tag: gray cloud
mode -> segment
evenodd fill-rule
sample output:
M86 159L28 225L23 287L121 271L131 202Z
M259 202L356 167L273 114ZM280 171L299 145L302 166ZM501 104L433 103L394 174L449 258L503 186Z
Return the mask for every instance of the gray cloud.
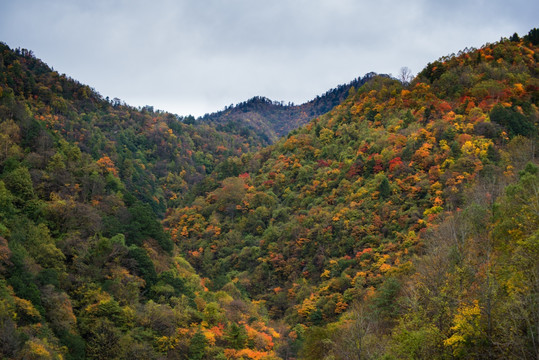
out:
M480 46L516 32L523 34L535 25L539 6L536 1L507 1L458 0L450 2L415 0L406 2L387 0L372 1L346 0L242 0L218 1L174 0L132 1L32 0L10 1L0 0L0 40L13 47L26 47L59 71L93 87L105 96L118 97L135 106L149 105L181 114L204 114L257 95L299 103L308 100L330 88L371 71L396 74L401 66L408 66L415 72L420 71L428 62L468 46Z

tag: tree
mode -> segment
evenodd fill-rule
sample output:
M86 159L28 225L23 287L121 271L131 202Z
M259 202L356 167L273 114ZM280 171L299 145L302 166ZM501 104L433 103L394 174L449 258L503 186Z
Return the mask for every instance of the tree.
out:
M229 348L237 349L241 349L245 347L247 340L247 333L244 326L237 324L233 322L230 326L227 333L226 338Z
M301 354L300 358L314 360L321 360L325 359L328 354L331 351L332 345L330 338L330 332L325 328L316 326L308 328L303 346L300 353Z
M505 108L504 106L497 104L492 110L490 114L490 120L504 127L508 130L511 135L517 135L530 136L535 134L537 130L533 124L526 116L515 110L510 108Z
M221 211L232 217L235 215L237 206L241 204L246 192L246 188L245 179L238 177L230 177L222 180L222 187L216 190L212 194L213 198L214 198L219 209Z
M6 219L10 217L15 213L15 208L13 202L15 199L11 192L7 189L3 181L0 179L0 215L2 219Z
M135 245L131 245L129 248L128 256L136 261L136 273L144 279L146 283L146 289L150 289L153 284L157 281L157 274L153 263L145 250Z
M395 317L397 309L396 300L397 295L400 289L401 285L397 279L393 277L389 277L379 288L376 295L373 300L373 307L375 311L380 317L382 319L391 319Z
M100 360L105 360L121 358L121 354L122 350L120 342L121 334L119 330L107 319L99 318L91 325L87 334L86 335L87 343L86 353L90 358Z
M495 340L523 358L535 359L539 357L539 236L539 168L529 162L520 174L518 183L510 185L506 188L506 194L501 200L497 209L497 225L493 232L500 259L496 273L497 280L501 282L503 290L503 303L496 309L498 314L495 329L498 335Z
M377 348L382 345L381 339L376 335L379 330L379 325L367 303L358 301L352 304L348 312L344 316L345 322L341 329L337 331L334 337L333 352L341 359L354 359L361 360L371 358L373 354L377 352Z
M436 326L430 322L429 317L419 311L407 315L401 318L399 324L393 329L392 338L390 342L389 353L393 355L397 359L435 359L439 353L439 349L443 346L441 342L442 336Z
M189 359L194 360L202 360L204 357L206 348L208 344L207 340L204 334L199 329L193 336L191 339L188 352L189 354Z
M156 217L149 204L145 204L135 199L135 204L128 209L129 213L131 217L130 221L124 225L124 227L128 245L134 244L140 246L145 239L150 238L156 239L162 249L168 252L172 252L173 244L170 238L165 234L161 225L156 219Z
M524 38L525 40L530 42L534 45L538 45L539 43L539 29L535 28L533 29L531 29L528 34L524 36Z
M320 132L320 141L325 145L326 145L330 144L334 137L334 133L331 129L325 128L323 128Z
M17 329L15 321L17 314L15 313L13 304L11 303L12 299L8 300L8 296L5 282L2 280L0 283L0 294L2 298L0 300L0 353L7 358L16 358L14 356L20 347L21 340L21 335Z
M76 327L76 318L73 312L70 300L66 293L56 291L52 285L46 285L41 289L43 306L47 312L46 315L53 329L58 333L68 332L69 333L73 333Z
M406 86L410 84L410 83L413 79L413 75L411 69L407 68L409 67L403 66L405 67L401 67L399 72L398 79L402 84Z
M380 197L383 199L385 199L389 197L391 193L391 190L389 182L386 176L383 176L379 186Z
M35 197L32 180L28 168L21 166L15 169L7 174L4 178L4 182L6 187L16 198L20 206L25 202Z
M20 129L18 125L12 120L8 120L0 123L0 164L9 157L14 156L18 157L18 156L22 155L21 150L18 144L20 140Z

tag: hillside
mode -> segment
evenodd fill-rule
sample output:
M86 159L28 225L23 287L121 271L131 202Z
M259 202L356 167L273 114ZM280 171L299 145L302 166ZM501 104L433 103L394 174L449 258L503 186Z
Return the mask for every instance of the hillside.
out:
M2 359L184 359L220 358L226 353L273 357L275 340L279 336L268 324L262 306L252 302L231 285L218 292L208 291L202 280L178 252L168 234L163 231L158 216L179 201L183 193L210 173L223 161L248 150L250 139L218 131L205 124L193 124L191 119L154 111L150 107L136 109L123 104L117 99L104 99L92 89L54 71L26 50L13 50L0 43L0 354Z
M267 146L279 138L307 123L312 119L329 111L340 103L348 96L351 89L356 89L376 75L371 73L356 79L345 85L341 85L310 101L300 105L286 104L274 101L264 97L254 97L244 102L228 107L224 110L203 116L198 120L215 124L217 129L246 135L250 133L252 137L259 137L261 142Z
M51 70L48 66L37 59L27 50L12 51L3 44L0 49L3 91L3 117L15 120L23 133L27 135L24 145L40 142L45 148L40 149L41 161L46 162L51 153L46 147L51 145L51 141L61 137L79 147L82 151L112 168L136 197L150 204L157 213L164 213L191 185L199 182L224 160L262 146L256 139L217 130L208 124L196 123L193 117L182 117L162 112L154 112L151 106L138 109L125 105L120 99L104 99L90 87Z
M189 206L170 211L164 222L177 245L214 290L233 282L253 298L265 302L272 319L284 319L291 326L286 353L303 347L302 358L321 359L331 351L338 358L347 358L337 353L345 347L356 346L359 340L343 338L343 333L353 337L354 327L363 321L366 340L383 339L379 349L354 349L374 357L408 351L413 346L427 358L476 358L480 353L501 359L522 349L525 358L534 358L535 324L539 321L526 299L539 293L532 276L518 284L519 290L510 290L506 272L523 243L501 244L510 240L500 233L501 222L507 222L504 234L518 228L518 240L537 232L537 215L531 210L524 225L498 209L516 205L515 199L498 198L506 185L518 180L519 170L536 157L538 110L537 43L532 43L530 34L524 41L517 37L443 58L428 65L408 87L388 77L374 77L334 109L245 160L244 173L222 180L218 188L199 197ZM537 168L532 165L519 178L536 185ZM512 329L502 324L517 308L523 312ZM493 301L513 304L497 310L497 324L493 325ZM514 268L515 275L533 268L538 262L528 258L527 269ZM400 343L414 330L416 344ZM425 266L443 266L430 277ZM532 189L530 202L538 200ZM486 285L491 297L483 297ZM514 343L506 344L508 336Z
M537 359L538 353L539 170L537 166L539 117L538 34L536 28L523 38L517 36L441 58L426 66L409 85L385 76L368 76L352 87L333 91L338 104L330 109L332 91L304 109L305 117L287 111L304 106L284 106L260 97L226 110L221 120L202 120L127 106L117 99L104 99L94 90L52 70L29 51L0 46L0 354L6 359L419 359ZM225 113L240 114L255 114L260 108L273 116L226 118ZM287 126L296 127L302 125L266 147Z

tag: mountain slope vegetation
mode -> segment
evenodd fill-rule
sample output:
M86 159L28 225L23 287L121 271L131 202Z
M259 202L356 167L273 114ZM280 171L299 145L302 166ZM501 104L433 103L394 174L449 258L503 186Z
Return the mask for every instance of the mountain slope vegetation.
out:
M27 51L0 45L0 349L3 358L28 359L418 359L538 358L539 242L537 135L539 120L538 38L536 28L522 39L518 36L442 58L426 66L409 85L386 76L368 75L362 84L333 92L339 105L310 105L301 110L309 116L279 117L281 106L259 97L202 121L145 108L135 109L116 99L104 99L90 88L52 70ZM268 146L263 146L311 117L315 118ZM255 118L257 108L266 109L272 116Z
M140 110L127 106L117 99L108 101L88 87L53 71L26 50L14 50L0 44L0 355L7 359L94 359L221 358L227 353L273 357L275 340L279 336L268 324L263 308L245 297L232 286L217 292L208 291L203 281L179 253L157 217L180 199L190 186L200 181L225 159L248 150L250 140L216 130L205 124L194 125L192 119L154 111L149 107Z
M340 103L347 97L351 89L356 89L377 74L371 73L356 79L345 85L341 85L310 101L300 105L289 104L273 101L267 98L258 96L233 106L226 107L223 111L207 114L198 120L215 124L218 129L246 135L250 134L254 138L258 137L261 143L267 145L272 143L281 137L307 123L312 119L327 112Z
M266 302L270 317L285 320L291 327L288 347L293 350L302 341L304 359L324 358L330 350L337 354L342 342L324 350L319 344L342 338L341 332L367 319L342 320L358 314L375 313L377 332L371 339L387 338L398 343L398 334L391 336L397 321L409 310L398 301L412 301L403 294L410 278L415 278L435 242L431 237L453 219L463 221L464 234L453 234L455 243L444 244L449 280L443 272L435 291L446 291L426 315L436 317L440 323L422 323L423 336L433 336L427 350L435 357L457 356L474 358L502 341L506 335L501 326L494 332L491 318L484 317L493 300L481 297L481 282L502 288L504 281L487 271L493 256L502 257L503 250L493 245L489 255L468 252L472 241L476 252L494 241L497 216L496 199L506 185L514 181L527 161L534 161L537 150L538 89L536 45L527 40L506 40L443 58L427 66L408 87L388 77L374 77L327 114L319 117L275 144L245 159L245 173L221 180L220 186L195 200L191 205L171 211L164 221L173 239L196 269L211 281L209 287L217 289L230 282L238 283L251 297ZM471 204L472 195L484 196L477 206L486 227L479 235L467 228L479 225L465 221L461 212ZM538 324L531 308L526 308L530 317L522 318L512 338L527 338L528 357L532 357L536 332L532 326L526 328L524 321ZM474 343L458 332L473 328ZM415 302L429 299L429 293L418 293ZM503 358L507 353L493 351L489 356ZM487 337L480 337L486 323L490 324ZM522 226L538 229L534 219ZM510 295L500 290L498 302ZM378 357L389 349L388 345L378 350ZM414 321L425 318L415 313Z

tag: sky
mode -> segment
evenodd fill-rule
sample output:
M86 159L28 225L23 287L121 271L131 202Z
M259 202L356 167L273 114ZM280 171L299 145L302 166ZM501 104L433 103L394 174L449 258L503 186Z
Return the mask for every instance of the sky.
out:
M264 96L274 100L301 104L341 84L345 84L369 72L397 75L402 67L407 66L415 75L430 62L468 47L480 47L516 33L524 36L531 28L538 27L539 0L457 0L451 1L403 0L219 0L0 0L0 40L13 48L26 48L56 70L92 87L104 97L118 98L133 106L149 106L177 114L198 116L217 111L255 96Z

